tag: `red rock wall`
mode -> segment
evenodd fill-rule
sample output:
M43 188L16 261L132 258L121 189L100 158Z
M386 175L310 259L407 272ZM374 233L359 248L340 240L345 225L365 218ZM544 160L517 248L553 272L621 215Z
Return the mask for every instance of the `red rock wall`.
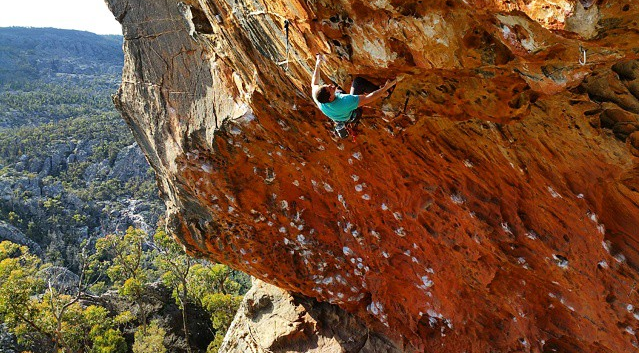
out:
M492 0L404 1L189 1L179 6L176 1L109 0L109 6L124 26L126 62L122 85L114 100L154 168L167 206L170 228L191 253L221 261L281 288L337 305L365 320L370 327L393 338L408 351L542 351L619 352L636 350L639 325L637 282L639 226L639 175L637 167L639 96L639 5L631 1L551 0L507 1ZM405 77L391 97L366 109L355 141L335 139L331 125L312 104L309 85L316 51L328 54L325 76L346 88L357 74L379 83L401 74ZM289 20L288 67L282 63L287 57L284 20Z

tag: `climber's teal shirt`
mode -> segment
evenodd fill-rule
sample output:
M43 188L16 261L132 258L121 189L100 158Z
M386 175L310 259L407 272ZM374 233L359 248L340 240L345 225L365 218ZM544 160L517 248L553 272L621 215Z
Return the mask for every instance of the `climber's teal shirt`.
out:
M335 93L335 98L332 102L326 103L320 103L316 102L323 113L331 119L335 121L347 121L351 116L352 111L358 107L359 101L359 97L356 95L345 94L338 92Z

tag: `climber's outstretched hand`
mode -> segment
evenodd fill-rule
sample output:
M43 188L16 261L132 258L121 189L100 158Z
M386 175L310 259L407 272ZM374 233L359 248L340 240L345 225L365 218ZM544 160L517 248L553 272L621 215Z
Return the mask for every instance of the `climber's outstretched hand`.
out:
M396 77L395 79L386 81L386 82L382 88L382 90L386 91L390 89L390 88L398 83L398 79Z
M319 54L316 54L316 62L315 67L312 78L311 85L311 86L315 88L312 89L319 89L320 79L320 69L321 63L325 61L324 57L321 53L317 53Z

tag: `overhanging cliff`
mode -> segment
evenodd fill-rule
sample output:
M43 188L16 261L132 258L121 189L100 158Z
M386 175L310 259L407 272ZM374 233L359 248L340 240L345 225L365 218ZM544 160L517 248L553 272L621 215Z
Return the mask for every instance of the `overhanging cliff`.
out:
M632 1L558 0L334 1L106 0L124 30L125 66L122 85L114 100L154 169L168 210L168 226L191 253L225 263L288 291L335 304L363 320L371 329L389 336L408 351L482 351L493 350L630 351L637 348L639 294L636 287L639 262L639 170L635 156L639 154L639 5ZM390 98L365 110L356 141L335 139L329 123L312 104L309 85L316 52L326 53L325 77L347 88L354 76L363 76L379 84L400 74L405 77Z

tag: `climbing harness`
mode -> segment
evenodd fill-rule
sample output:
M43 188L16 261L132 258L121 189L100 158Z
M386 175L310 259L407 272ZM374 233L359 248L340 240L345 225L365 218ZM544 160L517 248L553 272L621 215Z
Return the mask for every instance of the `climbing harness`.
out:
M337 122L335 128L335 133L339 138L344 139L351 135L352 141L356 143L356 139L357 133L356 135L355 129L358 124L361 117L362 112L360 108L354 110L349 120L342 122Z
M348 137L348 129L346 128L346 124L343 122L337 122L335 126L335 132L338 137L343 139Z
M351 136L353 142L356 142L356 138L357 134L354 129L355 129L356 123L354 123L349 121L347 122L343 122L337 123L335 128L335 132L338 137L342 139L346 139L349 136Z
M583 56L583 61L581 57L580 55L579 62L582 66L586 65L587 59L586 49L581 46L581 45L579 46L580 54L584 55Z

